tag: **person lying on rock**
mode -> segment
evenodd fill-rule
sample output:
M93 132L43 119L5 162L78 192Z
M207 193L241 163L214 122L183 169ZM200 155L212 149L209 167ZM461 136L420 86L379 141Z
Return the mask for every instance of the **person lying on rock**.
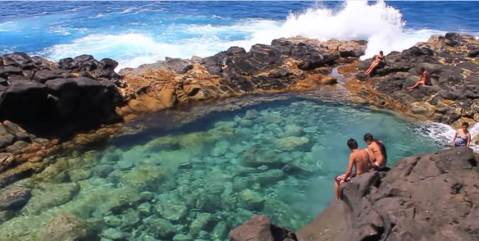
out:
M368 146L365 150L368 152L371 163L371 170L376 170L380 171L385 170L387 169L386 164L387 166L387 153L386 148L383 142L374 138L372 134L368 133L367 132L364 136L364 140L367 144Z
M379 55L377 55L375 59L370 66L364 73L364 75L368 75L383 61L385 57L383 54L383 51L381 51L380 50Z
M421 73L421 77L418 82L414 85L408 88L409 91L412 91L420 85L426 86L429 81L429 76L430 78L428 71L425 70L424 67L420 67L419 72Z
M453 138L451 145L452 148L461 146L465 146L469 147L471 139L471 136L469 131L468 130L469 125L467 122L463 122L462 124L462 128L457 130Z
M346 181L349 181L351 178L369 171L369 159L367 151L362 149L359 149L357 141L351 138L347 141L347 145L351 151L348 168L347 167L346 173L339 175L335 177L335 198L339 200L339 186ZM356 172L352 171L352 170L354 165L355 171Z

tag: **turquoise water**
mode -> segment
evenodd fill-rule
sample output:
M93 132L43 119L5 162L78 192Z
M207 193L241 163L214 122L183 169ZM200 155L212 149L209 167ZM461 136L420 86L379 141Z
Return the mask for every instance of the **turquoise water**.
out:
M190 124L146 130L140 134L125 136L113 140L106 149L94 150L52 160L53 164L43 172L13 185L33 188L33 196L25 207L12 219L0 225L1 240L35 240L34 236L55 214L74 213L102 231L103 240L170 240L226 240L229 230L247 220L254 214L266 214L277 224L296 230L310 221L326 207L334 196L333 189L333 176L344 172L347 167L349 152L345 142L351 137L357 139L361 148L367 147L361 137L369 131L386 144L391 164L402 157L438 150L440 145L426 135L420 134L419 127L394 116L359 107L292 98L258 105L235 111L211 114Z

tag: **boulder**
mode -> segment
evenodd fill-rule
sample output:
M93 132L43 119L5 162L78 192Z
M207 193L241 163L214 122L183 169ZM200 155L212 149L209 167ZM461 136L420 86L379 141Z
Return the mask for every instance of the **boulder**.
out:
M399 108L407 114L421 115L428 118L448 124L452 124L461 118L474 118L475 113L470 107L475 100L479 100L479 65L477 60L471 59L474 55L473 51L479 48L479 40L469 35L453 33L448 33L443 36L433 36L426 42L419 43L400 52L391 52L385 57L386 63L379 65L371 74L372 78L368 80L359 73L351 73L364 83L348 83L348 88L353 92L358 92L363 88L359 85L370 85L374 91L363 92L363 97L372 100L379 98L388 99L388 102L379 102L381 106L386 106L393 109ZM451 109L463 109L468 111L456 112L445 112L441 118L437 118L428 111L420 111L409 108L415 102L422 102L426 105L430 105L437 109L442 108L446 101ZM430 80L427 86L420 86L409 93L407 88L415 84L420 78L419 67L423 67L430 73ZM370 65L374 58L359 62L359 70L365 71ZM372 105L378 102L372 101Z
M80 218L70 214L66 214L57 216L50 220L46 226L39 234L39 241L99 241L100 239L96 231L82 220Z
M229 241L297 241L296 235L291 231L283 227L275 226L277 225L272 224L266 216L260 215L262 216L254 216L249 220L245 222L240 226L230 231L229 236Z
M115 84L122 78L113 71L118 64L115 60L107 59L98 61L88 54L72 58L61 59L57 66L47 60L39 57L33 58L24 53L16 53L1 56L5 66L0 66L0 77L9 80L3 82L6 86L0 90L0 119L12 121L31 131L41 135L47 133L71 133L83 128L105 123L109 123L122 120L115 111L116 107L122 105L122 98Z
M340 186L341 200L333 201L325 211L309 224L297 232L298 240L339 240L369 240L373 241L404 240L447 240L464 241L477 239L476 233L479 228L479 224L475 221L479 214L476 210L479 200L477 161L471 149L464 147L460 147L429 154L424 154L405 158L401 160L387 173L373 172L365 173Z

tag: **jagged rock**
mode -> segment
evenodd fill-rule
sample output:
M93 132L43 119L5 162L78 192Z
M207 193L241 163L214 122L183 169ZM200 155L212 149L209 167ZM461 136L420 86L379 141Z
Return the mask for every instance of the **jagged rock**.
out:
M104 59L99 62L89 55L83 55L73 58L61 59L58 65L40 57L31 57L24 53L14 53L1 56L3 66L0 66L0 77L9 80L3 82L6 88L0 89L0 120L10 120L33 132L41 130L45 133L51 133L55 130L59 133L69 133L90 126L122 120L115 111L115 107L122 104L122 99L115 85L122 78L113 70L119 63L110 59Z
M190 60L169 58L153 64L146 64L135 69L131 68L123 69L120 73L128 84L123 96L130 103L118 112L123 116L127 115L136 116L143 113L156 111L192 101L196 101L255 93L281 92L289 90L313 88L320 85L330 85L338 82L334 77L325 76L331 72L332 67L338 63L358 58L364 51L367 43L363 41L331 41L326 43L302 38L283 39L272 40L271 45L261 44L254 44L248 52L243 48L235 46L209 57L201 58L195 57ZM152 98L162 103L160 104L153 104ZM141 96L147 96L143 101Z
M473 221L478 218L479 213L475 209L479 205L478 198L479 174L476 160L471 149L463 147L410 157L400 160L388 173L369 172L354 178L349 182L340 186L341 200L333 201L327 209L319 216L309 224L296 233L299 240L337 241L348 240L352 241L359 240L383 241L396 240L447 240L464 241L477 239L478 222Z
M447 124L452 124L462 118L468 118L473 119L475 114L470 107L475 100L479 100L479 63L470 57L471 49L479 49L479 41L472 36L454 33L448 33L443 36L432 36L427 42L419 43L408 49L398 52L392 52L385 57L387 64L380 64L372 74L372 79L368 80L359 74L354 76L363 82L350 81L347 85L350 90L356 93L364 86L370 86L372 90L361 95L368 98L370 104L402 110L409 114L438 120ZM417 108L408 108L415 102L421 102L434 108L439 109L446 105L450 108L468 110L459 113L446 111L440 119L429 111L417 111ZM431 78L427 86L420 86L411 92L407 91L407 87L412 86L419 80L420 74L418 70L423 66L429 73ZM373 58L359 62L359 70L365 71L373 61ZM384 101L376 101L380 99L387 99Z

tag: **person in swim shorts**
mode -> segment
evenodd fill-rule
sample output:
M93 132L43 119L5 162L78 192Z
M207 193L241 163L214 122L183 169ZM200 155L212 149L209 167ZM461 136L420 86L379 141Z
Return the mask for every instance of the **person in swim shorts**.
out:
M369 171L369 159L368 154L365 150L359 149L357 141L351 138L347 141L347 145L351 152L349 160L349 164L347 169L345 173L335 177L335 198L339 200L339 189L340 185L346 181L349 181L351 178ZM355 171L352 171L354 165Z
M471 136L469 131L468 130L469 125L467 122L463 122L462 125L461 129L458 129L455 134L452 141L451 146L452 147L465 146L469 147L471 140Z
M375 59L370 66L364 73L365 75L369 75L381 62L382 61L384 60L385 56L383 55L383 51L381 51L380 50L379 55L377 55Z
M387 169L386 164L387 166L387 153L386 148L383 142L374 138L372 134L368 133L367 132L364 136L364 141L367 143L368 147L366 149L369 155L370 160L372 165L371 169L374 170L379 170L379 171Z

